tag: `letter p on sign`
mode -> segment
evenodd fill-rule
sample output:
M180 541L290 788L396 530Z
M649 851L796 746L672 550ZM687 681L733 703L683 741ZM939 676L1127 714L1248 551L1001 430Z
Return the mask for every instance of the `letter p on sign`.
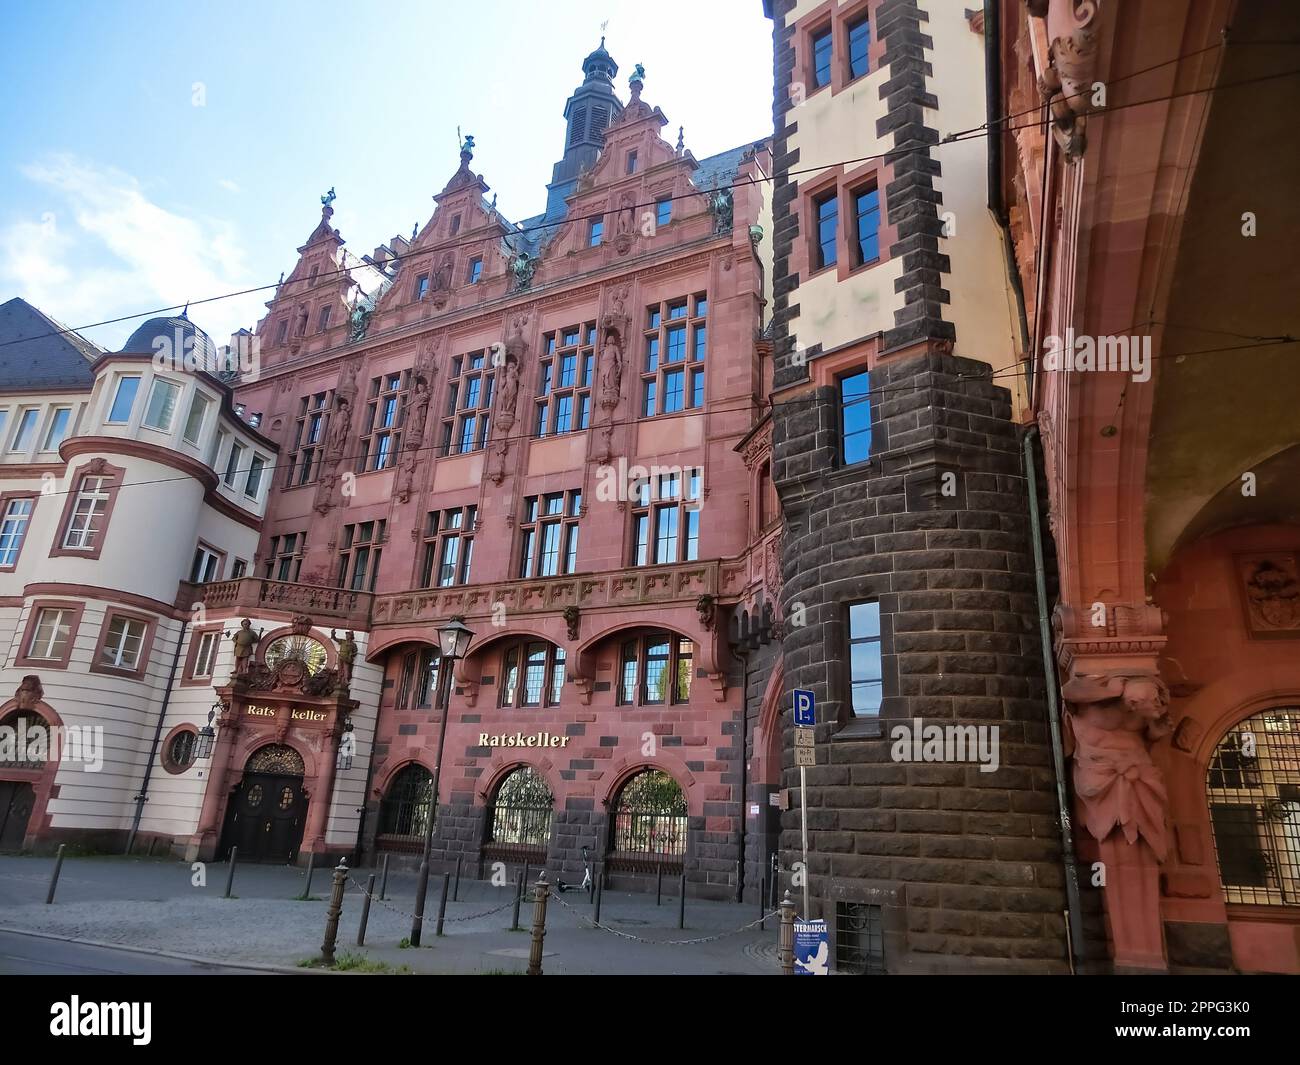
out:
M794 725L799 726L815 726L815 705L814 694L811 690L795 689L793 693Z

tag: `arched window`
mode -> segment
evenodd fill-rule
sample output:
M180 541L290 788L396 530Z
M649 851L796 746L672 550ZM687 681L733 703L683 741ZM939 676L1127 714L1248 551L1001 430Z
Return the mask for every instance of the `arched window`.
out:
M490 860L541 862L545 860L550 838L554 799L543 778L530 767L520 767L507 775L502 781L490 808L488 823L488 839L484 855Z
M565 652L563 648L545 641L524 641L510 647L503 652L499 698L499 706L530 707L559 704L565 676Z
M300 754L290 746L279 744L271 744L258 749L249 759L245 768L246 774L259 773L303 776L305 771L303 760Z
M399 710L427 709L433 707L436 700L439 707L445 705L445 685L439 685L440 651L436 648L427 646L406 653L403 657L397 690L396 705Z
M689 701L693 671L693 642L670 633L659 632L624 641L621 650L618 698L620 704L660 705L667 703L685 703Z
M1207 795L1220 875L1227 903L1300 906L1300 708L1273 708L1254 714L1230 730L1216 746L1207 771Z
M610 836L612 865L620 868L648 871L660 865L666 870L680 869L686 850L688 822L686 800L680 787L671 776L660 770L647 769L632 777L623 787L615 804L614 821Z
M0 768L13 769L44 769L49 757L52 737L47 722L38 714L31 711L19 711L0 722Z
M381 804L377 844L380 849L399 850L417 850L422 848L427 831L432 803L432 775L423 765L412 763L399 770L394 776Z

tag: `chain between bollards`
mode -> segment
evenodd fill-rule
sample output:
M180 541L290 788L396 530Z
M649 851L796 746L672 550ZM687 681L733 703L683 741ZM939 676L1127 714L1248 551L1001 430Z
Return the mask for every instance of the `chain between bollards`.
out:
M60 844L57 851L56 860L52 873L46 900L47 905L52 904L60 875L65 853L66 844Z
M545 935L545 923L549 889L544 869L540 874L534 890L534 908L528 969L527 975L542 975L543 942Z
M783 975L794 975L794 923L795 905L787 889L780 907L779 956Z
M346 858L342 858L334 871L331 897L328 909L324 938L321 949L322 960L328 964L333 964L335 960L335 949L344 893L346 888L348 870Z

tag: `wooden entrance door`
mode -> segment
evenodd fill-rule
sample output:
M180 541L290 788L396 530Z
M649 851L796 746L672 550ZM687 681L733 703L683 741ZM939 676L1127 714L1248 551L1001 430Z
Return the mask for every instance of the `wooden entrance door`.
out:
M27 831L28 824L35 802L35 794L33 786L30 782L0 781L0 851L20 850Z
M222 857L228 856L230 846L238 846L240 859L274 863L290 863L297 857L304 830L307 801L301 776L280 774L248 773L231 799L221 849Z

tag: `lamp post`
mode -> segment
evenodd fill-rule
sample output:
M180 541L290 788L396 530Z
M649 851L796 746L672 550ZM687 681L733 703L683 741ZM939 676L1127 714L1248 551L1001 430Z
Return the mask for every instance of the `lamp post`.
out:
M208 713L207 724L200 729L197 735L194 756L195 760L205 760L211 757L215 740L215 730L213 726L213 722L219 710L224 710L223 704L216 702Z
M438 804L441 771L452 688L452 672L457 661L463 658L474 633L464 625L463 619L457 614L438 630L440 653L439 701L441 710L438 745L432 783L432 791L422 861L420 869L410 942L412 946L420 946L424 909L428 883L430 859Z

